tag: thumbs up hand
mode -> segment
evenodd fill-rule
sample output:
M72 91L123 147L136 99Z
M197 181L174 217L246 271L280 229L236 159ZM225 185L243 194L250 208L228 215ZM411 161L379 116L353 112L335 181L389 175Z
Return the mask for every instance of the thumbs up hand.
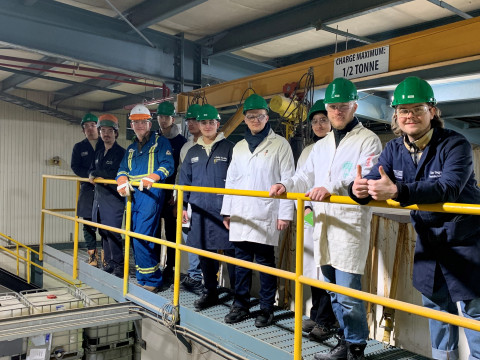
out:
M395 199L398 194L397 190L397 186L393 183L385 172L382 166L379 166L378 170L381 178L377 180L368 180L368 194L370 194L374 200L379 200L379 201L391 199Z
M368 189L368 180L362 178L362 169L360 165L357 165L357 175L355 179L352 187L352 191L355 196L360 199L368 197L369 194Z

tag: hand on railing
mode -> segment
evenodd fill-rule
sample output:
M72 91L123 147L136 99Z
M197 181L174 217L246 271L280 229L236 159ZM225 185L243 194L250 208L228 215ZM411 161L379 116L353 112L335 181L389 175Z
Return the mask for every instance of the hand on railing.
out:
M284 185L280 183L278 183L273 185L272 185L270 189L269 194L270 197L274 197L282 194L286 192L286 189Z
M160 180L160 176L154 173L153 173L149 175L148 176L141 179L138 189L141 191L145 190L143 189L145 188L148 190L150 190L152 186L152 184Z
M318 201L322 201L330 197L331 195L329 191L324 187L318 187L314 188L305 194L306 197L310 197L311 200Z
M117 189L118 193L123 197L125 197L130 196L130 195L134 190L133 186L129 183L128 178L127 176L122 176L117 179L117 185L118 183Z

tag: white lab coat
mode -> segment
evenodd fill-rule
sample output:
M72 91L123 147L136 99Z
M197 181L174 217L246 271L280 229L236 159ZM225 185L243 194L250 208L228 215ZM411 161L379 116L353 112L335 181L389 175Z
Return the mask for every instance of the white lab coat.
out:
M271 129L266 138L260 143L252 154L249 149L247 141L243 140L236 144L233 150L232 160L228 169L225 188L236 189L268 191L272 184L285 181L294 175L294 161L291 148L286 139L276 134ZM293 220L294 201L274 199L224 195L221 215L230 215L230 241L246 241L276 246L278 242L280 233L277 229L277 219L286 220Z
M336 149L334 133L330 132L325 138L315 144L304 166L298 170L293 178L283 183L289 192L305 192L314 187L324 186L331 194L348 196L348 186L356 178L356 165L362 165L362 174L366 175L377 161L382 149L381 143L377 135L365 128L360 122L344 137ZM314 242L315 258L318 266L329 265L341 271L358 274L363 274L369 246L371 211L369 207L314 202Z

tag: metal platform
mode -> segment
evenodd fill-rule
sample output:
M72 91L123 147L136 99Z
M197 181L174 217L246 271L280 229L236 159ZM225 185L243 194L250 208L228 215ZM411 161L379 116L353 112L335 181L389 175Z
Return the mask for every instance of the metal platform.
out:
M294 312L287 310L279 309L275 310L275 320L273 325L265 328L258 328L254 326L254 320L259 310L259 304L254 305L251 309L251 317L237 324L224 324L224 317L228 312L233 299L228 291L223 288L220 295L220 304L198 312L194 310L193 303L199 296L185 291L180 294L180 325L215 342L245 358L252 359L264 359L289 360L293 358L294 340ZM173 289L154 294L136 285L133 278L129 286L129 293L125 299L122 294L122 280L97 268L90 266L83 261L79 261L79 280L113 298L119 301L130 301L160 315L166 309L171 308L171 302L173 298ZM429 359L405 350L392 347L386 349L383 343L373 340L369 340L365 352L366 357L371 360ZM44 262L53 266L69 274L72 273L72 257L68 248L60 250L46 245ZM316 352L327 352L336 344L336 340L332 338L323 343L312 341L304 334L302 345L302 356L304 360L312 360ZM81 257L87 259L80 249ZM252 298L254 304L259 302Z

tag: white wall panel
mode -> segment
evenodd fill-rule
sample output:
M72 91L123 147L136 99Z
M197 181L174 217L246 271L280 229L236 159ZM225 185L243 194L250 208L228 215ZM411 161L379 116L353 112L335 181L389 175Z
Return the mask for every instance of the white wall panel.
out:
M41 199L42 193L42 174L65 175L72 175L70 164L71 152L74 144L84 138L80 126L70 124L62 120L55 118L8 103L0 102L0 199L1 203L0 212L0 231L26 244L39 244ZM47 208L75 208L75 182L48 180L48 199L46 204ZM45 238L48 243L69 241L70 235L73 231L73 223L65 220L47 216L45 231ZM40 103L47 103L47 94L28 92L28 99ZM48 164L48 160L57 155L61 161L60 166L53 166Z

